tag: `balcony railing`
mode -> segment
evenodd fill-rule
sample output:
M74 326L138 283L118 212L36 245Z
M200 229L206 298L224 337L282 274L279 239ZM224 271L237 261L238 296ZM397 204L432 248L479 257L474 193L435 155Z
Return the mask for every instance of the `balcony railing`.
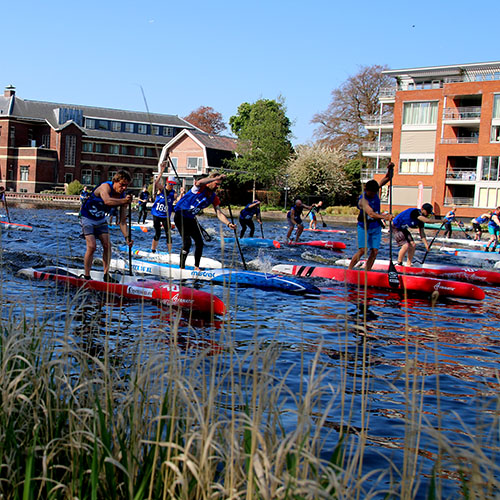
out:
M455 138L442 138L441 140L441 144L477 144L478 142L478 137L457 137Z
M375 175L384 175L388 172L386 167L384 168L366 168L361 170L360 177L362 181L373 179Z
M371 115L373 116L368 116L364 118L364 125L367 126L388 125L392 125L393 123L393 116L391 115L382 115L384 116L376 115Z
M390 141L383 141L379 142L375 141L376 142L364 142L362 146L362 150L366 151L375 152L391 152L392 150L392 142Z
M461 206L473 206L474 204L474 198L464 197L446 197L444 201L444 205L449 206L454 206L452 205Z
M446 173L446 179L451 179L459 181L474 181L477 179L477 175L476 170L467 169L463 169L457 168L459 169L448 169Z
M392 86L394 87L382 87L380 90L379 95L379 99L386 99L395 97L396 93L397 89L398 90L396 86Z
M481 106L468 106L470 107L446 108L443 111L443 120L478 120L481 116Z

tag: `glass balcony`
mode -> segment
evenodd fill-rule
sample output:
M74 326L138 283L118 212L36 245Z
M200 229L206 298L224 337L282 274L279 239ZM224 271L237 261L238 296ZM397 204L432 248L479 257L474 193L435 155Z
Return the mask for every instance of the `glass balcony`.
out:
M384 141L378 142L379 141L375 141L373 142L364 142L362 146L362 150L364 151L371 152L391 152L392 150L392 142L388 141Z
M473 170L469 169L454 168L456 169L448 169L446 173L446 179L457 181L461 181L472 182L476 181L477 177L477 173L475 169Z
M364 125L367 126L392 125L393 125L393 116L391 115L384 116L376 115L371 115L373 116L368 116L364 118Z
M467 106L469 107L447 108L443 109L443 120L476 120L480 119L481 115L481 106Z
M478 137L457 137L455 138L442 138L441 140L441 144L477 144L478 142Z
M444 205L447 206L467 206L469 207L474 205L474 198L472 197L446 197L444 201Z

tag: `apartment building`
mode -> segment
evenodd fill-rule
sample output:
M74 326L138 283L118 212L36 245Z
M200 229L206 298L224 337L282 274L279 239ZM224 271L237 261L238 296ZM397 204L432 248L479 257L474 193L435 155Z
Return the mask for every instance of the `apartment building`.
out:
M444 215L453 205L457 205L457 216L462 217L473 217L488 209L500 206L500 62L481 63L388 70L383 73L395 79L394 87L384 89L380 97L379 115L367 118L366 128L375 131L377 137L375 141L364 145L363 155L368 159L369 167L362 172L362 181L372 178L380 179L386 170L386 165L392 160L396 166L393 181L392 197L393 211L398 211L427 202L432 204L436 214ZM388 203L388 187L382 191L384 202Z
M222 149L221 157L227 156L227 143L206 134L178 116L36 101L22 99L17 96L15 87L8 85L0 99L0 184L6 186L7 190L30 193L38 193L45 190L63 189L65 184L78 180L85 185L94 185L111 179L118 170L127 169L132 177L132 187L137 191L150 182L157 165L162 148L182 132L190 131L192 137L198 137L198 143L208 145L210 154L202 154L199 147L192 156L186 153L180 160L173 159L186 183L192 185L194 176L207 173L210 169L219 167L217 149Z

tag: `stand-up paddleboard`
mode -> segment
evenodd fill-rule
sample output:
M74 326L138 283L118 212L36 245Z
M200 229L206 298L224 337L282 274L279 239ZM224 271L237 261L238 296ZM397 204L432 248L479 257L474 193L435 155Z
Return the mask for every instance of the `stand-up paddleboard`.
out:
M495 286L500 286L500 272L461 266L456 266L425 263L422 267L412 266L403 266L395 265L397 272L420 276L441 277L454 280L465 281L482 285ZM377 259L372 267L372 271L387 271L389 267L389 261ZM351 260L341 259L335 262L336 265L348 266ZM364 268L367 260L361 260L356 267Z
M28 225L18 224L5 221L0 221L0 229L16 230L29 231L33 231L33 227Z
M326 278L345 283L349 285L360 287L368 286L369 287L389 289L394 291L399 290L413 293L429 295L436 291L440 296L455 297L478 300L484 299L485 295L484 291L480 288L472 284L456 281L443 280L421 276L403 275L399 274L400 288L395 290L389 283L387 273L370 271L352 270L330 267L289 265L283 264L272 267L274 272L305 277L319 277Z
M155 262L159 262L171 265L180 265L180 255L177 253L171 253L159 251L154 253L150 251L143 250L132 248L132 254L138 257L147 259L148 261ZM202 257L200 261L200 267L214 269L222 268L222 265L220 261L210 258ZM194 255L188 255L186 262L186 266L194 266ZM128 246L123 245L118 247L119 251L128 252Z
M226 310L224 303L218 298L212 294L194 289L174 284L151 280L142 280L136 277L116 274L112 276L119 283L110 283L103 281L103 273L98 271L91 271L92 280L86 280L82 278L84 271L80 269L57 267L48 267L40 269L28 268L22 269L17 273L23 276L43 280L52 280L78 287L82 287L102 292L106 292L133 299L157 300L164 304L197 311L201 313L221 315L225 314Z
M192 268L181 269L177 266L173 266L161 263L132 259L132 271L138 273L158 276L164 279L175 280L202 280L225 285L245 286L257 288L265 290L276 290L294 294L307 295L318 295L322 292L317 287L306 281L294 279L273 274L233 269L209 269L197 271ZM129 268L129 264L127 261L118 259L111 259L110 266L111 269L127 272Z
M318 241L310 241L298 242L292 241L287 244L294 246L310 246L323 248L337 250L341 250L346 248L345 243L337 241L322 241L316 240Z
M446 243L449 245L460 245L472 247L485 247L487 241L479 241L471 239L459 238L452 238L436 237L435 240L437 242Z
M262 248L280 248L280 242L271 239L261 238L239 238L238 240L241 246L246 246ZM236 238L232 237L224 237L224 243L229 244L233 244L236 242Z
M346 234L347 232L346 230L328 229L316 229L306 228L305 231L321 232L338 233L342 234Z
M452 247L440 247L439 251L444 253L450 255L462 258L480 260L500 261L500 254L496 251L491 251L487 252L483 250L463 249Z
M143 226L136 223L134 223L131 225L131 229L135 231L149 232L146 226ZM108 224L108 228L111 229L120 229L120 225L116 224Z

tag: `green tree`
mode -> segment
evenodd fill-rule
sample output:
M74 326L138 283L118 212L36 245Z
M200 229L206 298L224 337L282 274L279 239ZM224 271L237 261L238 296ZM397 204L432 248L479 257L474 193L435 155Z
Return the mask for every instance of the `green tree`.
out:
M67 186L66 190L66 194L71 195L79 195L83 189L84 186L77 180L75 180L70 183Z
M227 163L234 169L241 171L239 178L242 182L255 180L260 184L268 187L274 184L278 176L285 166L286 162L293 150L290 140L291 136L291 123L286 114L286 109L283 98L276 100L261 99L252 104L245 102L238 107L238 114L230 117L229 122L232 131L238 138L237 157Z
M344 168L346 160L344 153L337 149L316 144L312 146L301 145L297 147L296 154L289 159L287 171L289 178L288 182L293 196L313 195L322 197L331 204L338 203L350 198L353 186Z

